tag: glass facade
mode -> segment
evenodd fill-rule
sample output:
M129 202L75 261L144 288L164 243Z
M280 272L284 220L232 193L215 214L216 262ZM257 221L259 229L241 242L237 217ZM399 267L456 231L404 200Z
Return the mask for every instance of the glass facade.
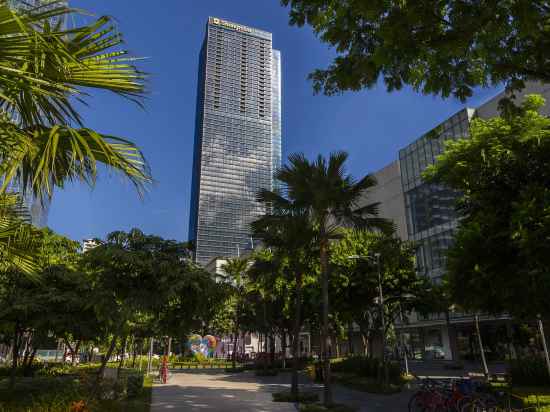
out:
M206 27L207 32L200 55L191 206L189 233L189 239L195 243L195 259L198 263L205 264L215 257L231 257L253 247L253 241L250 237L250 223L263 213L264 209L256 200L257 191L264 188L272 190L274 186L273 172L281 165L281 62L280 53L272 48L272 37L270 33L211 17Z
M428 184L422 180L422 172L430 165L434 163L437 156L443 152L445 140L468 137L469 123L474 114L473 109L463 109L429 132L399 152L401 177L405 198L408 238L418 244L417 264L421 272L437 280L442 274L445 263L445 254L452 241L454 231L457 225L457 217L455 207L456 192L440 185Z
M27 10L36 8L41 7L40 11L46 11L68 5L68 0L60 2L56 0L9 0L9 5L14 8L21 9L27 9ZM50 23L54 26L59 23L63 23L60 17L50 17Z

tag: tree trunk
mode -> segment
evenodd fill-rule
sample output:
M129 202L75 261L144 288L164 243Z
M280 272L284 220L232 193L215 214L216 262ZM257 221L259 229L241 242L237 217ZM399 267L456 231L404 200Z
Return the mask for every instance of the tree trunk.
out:
M27 363L30 355L31 343L31 341L30 343L31 338L29 334L25 339L25 343L23 353L23 360L21 364L21 365L25 371L27 368Z
M121 344L121 353L119 363L116 374L117 379L118 379L123 365L126 352L127 335L126 337L125 335Z
M353 323L351 320L348 324L348 356L352 356L354 354L353 339Z
M18 325L14 326L14 341L12 347L12 365L10 377L10 389L14 388L16 380L16 376L18 361L19 349L20 345L19 336L20 335Z
M232 368L235 369L236 367L236 358L237 350L238 330L238 324L236 324L236 325L233 336L233 341L232 360Z
M94 358L94 347L93 342L90 346L90 349L88 355L88 360L91 364L93 362Z
M268 343L268 336L267 332L268 328L267 324L266 307L266 302L264 297L263 304L263 320L265 335L264 333L265 338L264 347L264 356L263 363L264 371L267 371L268 367L267 363Z
M68 338L63 338L63 341L66 347L68 348L71 355L71 365L75 366L74 365L73 361L75 356L73 347L72 346ZM65 364L66 358L66 350L64 352L63 361Z
M132 347L132 364L131 368L134 369L135 369L136 357L137 350L137 346L138 346L136 341L135 338Z
M111 356L116 346L117 339L116 335L112 337L112 338L110 346L106 355L103 357L100 368L98 372L96 383L96 390L99 389L99 384L103 378L103 374L104 374L107 363Z
M291 392L292 396L296 398L298 397L299 387L298 375L300 358L300 347L299 349L300 341L301 320L302 290L302 274L297 272L296 277L295 309L295 317L294 324L292 348L293 362L292 369Z
M282 332L281 335L281 341L282 359L282 365L283 371L286 367L286 332Z
M25 377L30 377L33 375L32 366L33 363L38 349L35 347L34 347L28 360L28 362L25 367L24 374Z
M320 258L322 285L322 299L323 309L322 318L323 350L324 388L324 404L327 408L332 405L331 375L330 372L330 359L327 352L330 345L329 328L329 296L328 289L329 285L328 248L328 242L324 230L324 224L322 221L321 225L320 236L321 240L320 245Z
M274 367L275 359L275 335L273 334L271 334L270 339L270 358L271 366Z
M78 355L81 343L81 340L77 340L75 344L74 351L72 351L72 363L71 361L72 366L75 366L76 364L76 358Z
M268 334L266 333L264 334L263 351L263 362L264 370L267 371L268 367L268 344Z

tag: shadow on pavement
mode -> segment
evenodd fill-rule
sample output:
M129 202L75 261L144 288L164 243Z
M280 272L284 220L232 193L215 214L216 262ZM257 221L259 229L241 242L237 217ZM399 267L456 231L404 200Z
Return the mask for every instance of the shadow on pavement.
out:
M245 412L251 411L280 412L289 412L297 410L292 404L284 404L272 402L271 395L255 388L247 389L240 389L224 387L204 386L183 386L166 384L166 385L154 387L154 395L151 407L151 412L156 412L172 410L177 411L202 411Z
M208 372L210 373L197 374L193 373L188 374L184 373L173 375L174 380L167 385L155 387L155 399L169 399L153 405L152 412L162 411L167 409L186 410L219 410L224 412L237 411L296 411L294 404L272 402L271 392L290 391L290 373L282 373L273 377L258 377L251 371L233 374ZM347 388L341 385L333 384L335 402L358 407L360 412L399 412L408 410L408 401L413 391L406 390L401 393L393 395L380 395L367 393ZM304 373L300 375L300 391L317 392L322 400L323 385L312 382ZM185 405L184 409L180 409L174 405ZM170 386L173 381L176 386Z

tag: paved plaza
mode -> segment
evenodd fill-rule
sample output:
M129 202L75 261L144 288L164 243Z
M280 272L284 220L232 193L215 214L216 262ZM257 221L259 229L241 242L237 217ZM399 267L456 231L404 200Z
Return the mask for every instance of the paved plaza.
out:
M171 377L167 385L154 385L151 412L162 412L170 410L181 411L214 411L233 412L262 411L269 412L273 411L288 412L298 410L294 404L286 403L277 403L272 401L272 393L290 389L290 374L282 373L275 377L256 377L252 371L235 374L229 374L218 371L196 370L198 371L175 372ZM334 398L337 403L343 403L360 408L360 412L393 412L406 411L410 392L406 391L396 395L389 396L369 394L334 385ZM322 386L310 382L303 376L301 390L316 391L322 397Z

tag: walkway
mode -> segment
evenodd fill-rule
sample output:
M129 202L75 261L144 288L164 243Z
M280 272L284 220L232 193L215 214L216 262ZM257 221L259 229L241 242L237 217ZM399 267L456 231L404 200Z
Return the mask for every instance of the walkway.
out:
M154 385L151 412L182 411L212 411L235 412L261 411L266 412L296 412L293 404L272 402L272 393L281 389L276 385L270 385L263 379L258 378L251 372L247 372L235 374L230 374L214 371L198 370L197 372L187 371L183 373L174 372L167 385Z
M198 371L175 372L167 385L155 385L153 392L153 398L151 412L164 412L169 410L186 411L211 411L236 412L240 411L293 412L297 410L293 404L272 402L271 392L290 390L290 374L282 373L275 377L256 377L252 371L235 374L231 374L215 371L196 370ZM399 412L406 411L408 402L411 392L405 391L396 395L389 396L370 394L349 389L338 385L334 385L334 396L335 402L358 407L360 412ZM316 391L322 398L322 386L307 382L301 386L301 390Z

